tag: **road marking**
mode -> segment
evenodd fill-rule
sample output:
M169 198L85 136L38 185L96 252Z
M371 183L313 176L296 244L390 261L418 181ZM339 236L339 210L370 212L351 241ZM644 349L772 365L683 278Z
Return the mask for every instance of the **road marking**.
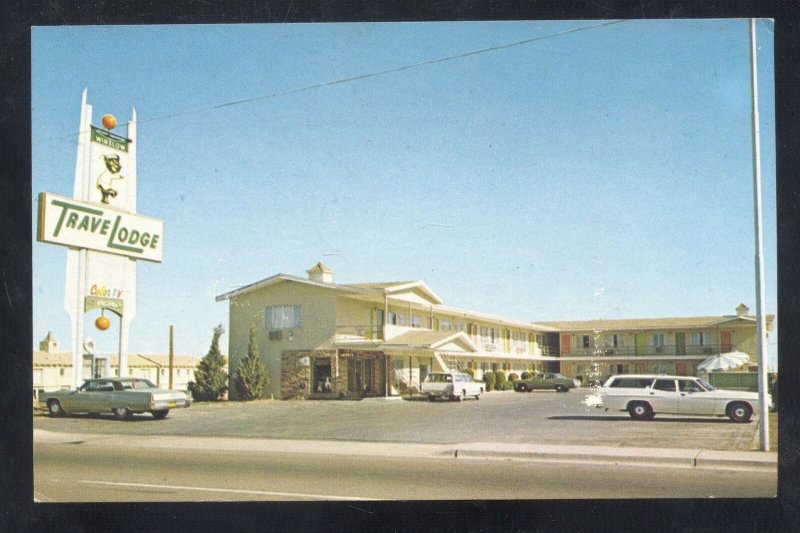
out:
M129 483L117 482L107 482L87 480L80 480L79 483L103 485L132 487L162 489L185 490L242 494L305 498L310 498L324 500L370 501L375 500L375 498L369 498L338 496L298 493L264 491L202 487L180 486L152 484Z

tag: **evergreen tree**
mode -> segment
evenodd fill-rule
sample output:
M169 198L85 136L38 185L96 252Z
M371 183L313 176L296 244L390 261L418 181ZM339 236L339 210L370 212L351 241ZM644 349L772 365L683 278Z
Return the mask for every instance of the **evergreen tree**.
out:
M233 385L238 395L238 399L244 401L248 401L264 397L266 389L269 383L269 374L267 369L260 358L256 342L256 330L254 326L251 326L247 357L241 360L238 368L234 377Z
M189 382L188 387L195 401L219 401L228 389L228 374L224 370L225 360L219 349L219 340L225 329L221 324L214 328L213 335L209 352L201 360L195 369L195 381Z

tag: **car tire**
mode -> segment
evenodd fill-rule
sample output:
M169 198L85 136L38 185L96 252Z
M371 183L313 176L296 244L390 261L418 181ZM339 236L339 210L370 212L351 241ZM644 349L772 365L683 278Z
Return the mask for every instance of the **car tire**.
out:
M628 411L631 418L635 420L648 420L653 418L654 414L652 409L647 403L643 402L632 402L628 407Z
M65 413L63 409L58 400L50 400L47 405L48 411L49 416L54 418L63 417Z
M166 418L169 412L169 409L164 409L162 410L157 410L151 411L152 416L156 419L160 420Z
M115 418L119 420L130 420L132 417L132 412L127 408L123 407L121 408L116 408L112 409Z
M453 401L462 402L465 398L465 391L461 391L461 393L459 394L454 395L453 399L455 400Z
M737 402L729 405L727 410L728 412L728 416L734 423L748 423L752 415L752 409L745 403Z
M566 392L569 390L563 385L560 384L555 386L555 391L561 393Z
M523 392L528 392L529 390L526 384L523 383L516 386L515 389L516 392L520 392L525 393Z
M429 394L427 397L428 401L433 402L435 401L435 397L433 395Z
M475 395L475 400L480 400L480 393L479 393Z

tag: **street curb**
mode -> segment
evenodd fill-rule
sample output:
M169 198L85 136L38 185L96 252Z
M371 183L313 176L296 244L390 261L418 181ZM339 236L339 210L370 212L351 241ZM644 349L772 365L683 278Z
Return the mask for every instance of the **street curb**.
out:
M490 443L472 443L458 446L454 453L456 458L525 460L532 461L605 464L616 464L634 466L664 466L690 468L762 470L777 471L777 453L743 451L745 452L695 449L638 448L577 446L495 444Z
M51 444L81 444L89 446L104 446L162 448L192 450L213 450L234 452L299 453L332 455L469 459L533 461L538 462L608 464L620 465L743 470L777 471L777 453L753 451L731 451L692 449L644 448L482 442L451 444L434 444L379 442L204 437L150 436L127 436L123 440L114 435L86 435L61 433L34 429L34 443Z

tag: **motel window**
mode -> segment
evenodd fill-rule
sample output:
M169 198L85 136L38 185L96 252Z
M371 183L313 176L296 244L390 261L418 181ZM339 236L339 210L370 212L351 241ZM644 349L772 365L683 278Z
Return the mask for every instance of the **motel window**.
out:
M481 371L485 373L489 368L489 364L486 362L482 362L481 365Z
M455 322L455 330L458 331L466 331L464 323L457 322L456 324Z
M693 332L692 335L692 343L697 346L707 346L711 344L710 339L710 334L706 332Z
M419 315L412 315L411 320L411 326L417 328L423 327L422 326L422 321Z
M265 315L266 323L266 328L271 331L299 328L301 327L301 306L297 305L284 305L280 306L267 306Z
M590 348L590 336L588 335L583 335L582 338L582 344L583 348Z
M623 334L612 334L606 336L606 346L611 347L616 347L624 345L623 338Z
M654 334L653 335L653 346L659 347L663 347L665 345L665 341L664 334L662 333L656 333Z
M486 339L488 339L490 336L489 332L489 328L484 326L481 326L480 329L480 336Z
M387 314L388 319L386 323L393 325L397 325L398 323L397 313L389 311Z
M65 372L64 368L60 368L59 370L59 374L60 376L64 376Z
M404 313L398 313L397 316L397 324L395 324L401 326L405 326L407 325L406 316Z
M449 331L453 329L453 325L451 321L449 320L442 319L440 322L440 329L443 331Z

